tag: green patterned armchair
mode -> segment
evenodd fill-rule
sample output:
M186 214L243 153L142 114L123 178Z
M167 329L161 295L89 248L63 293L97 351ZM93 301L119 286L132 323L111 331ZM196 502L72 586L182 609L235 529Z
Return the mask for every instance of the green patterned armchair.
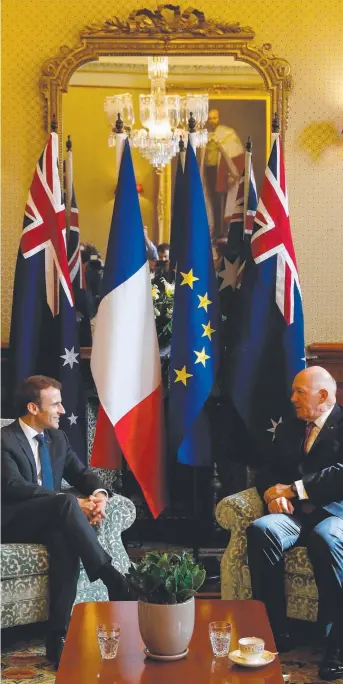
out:
M35 544L1 544L1 627L9 627L47 620L48 612L48 564L49 560L47 550L43 545ZM113 566L123 574L128 570L130 562L121 538L121 533L132 525L136 516L135 506L130 500L122 496L115 494L109 500L106 519L101 523L98 534L100 543L113 559ZM108 594L105 586L100 580L90 583L82 565L77 590L76 602L101 601L108 600ZM99 471L103 483L110 488L115 476L114 471ZM13 421L1 419L1 428Z
M264 514L263 503L255 487L246 490L227 497L220 501L216 509L216 518L221 527L231 532L230 541L221 559L221 594L223 599L252 599L250 573L247 561L247 547L246 530L250 523ZM285 591L287 602L287 611L288 617L304 620L313 621L317 620L318 594L311 564L305 547L298 546L285 553Z

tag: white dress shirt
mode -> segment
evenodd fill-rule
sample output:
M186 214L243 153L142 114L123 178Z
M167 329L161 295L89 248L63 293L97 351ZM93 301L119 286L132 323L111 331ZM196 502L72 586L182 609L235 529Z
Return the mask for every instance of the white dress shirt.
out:
M42 484L41 464L39 454L39 442L35 438L37 434L39 434L36 430L32 428L19 418L19 422L20 426L24 433L27 439L32 450L35 462L37 474L37 482L41 487Z
M331 413L334 407L334 404L331 408L324 412L313 422L319 429L316 438L316 440L327 419ZM303 480L299 480L294 483L297 490L298 498L301 500L307 499L309 498L303 484Z
M42 486L42 480L41 465L39 453L39 442L35 438L37 434L43 434L38 432L23 421L19 417L19 424L23 431L28 441L34 456L35 463L37 474L37 479L38 485ZM100 492L105 493L108 499L108 494L106 490L101 488L94 490L93 495L95 495Z

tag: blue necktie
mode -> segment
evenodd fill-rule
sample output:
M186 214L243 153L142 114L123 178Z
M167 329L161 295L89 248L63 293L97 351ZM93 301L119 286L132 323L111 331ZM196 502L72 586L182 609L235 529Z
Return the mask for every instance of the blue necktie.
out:
M35 437L39 444L39 455L41 464L41 468L42 486L48 489L54 490L53 478L51 464L49 451L45 439L44 434L38 433Z

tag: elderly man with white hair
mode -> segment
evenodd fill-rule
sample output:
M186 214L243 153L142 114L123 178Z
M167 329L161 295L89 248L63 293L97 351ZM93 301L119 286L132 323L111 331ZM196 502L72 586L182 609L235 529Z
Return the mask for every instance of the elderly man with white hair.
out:
M293 382L291 398L297 417L280 424L275 433L275 449L272 462L258 478L257 487L265 503L267 514L252 523L247 530L249 567L251 572L253 597L265 602L279 651L288 650L292 642L287 629L283 574L283 553L298 543L307 546L319 594L319 623L326 626L328 636L325 656L319 670L320 678L332 680L343 676L343 407L336 403L336 382L324 368L313 366L298 373Z

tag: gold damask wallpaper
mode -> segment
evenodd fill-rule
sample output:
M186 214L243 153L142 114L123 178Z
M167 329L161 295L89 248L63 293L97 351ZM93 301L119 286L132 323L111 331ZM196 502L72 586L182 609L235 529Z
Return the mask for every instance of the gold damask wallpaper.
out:
M318 341L338 341L343 339L343 287L342 268L343 224L342 218L343 152L341 131L343 127L343 0L222 0L194 0L194 5L215 21L236 21L252 27L256 34L255 44L271 43L274 54L288 60L292 68L294 87L291 97L286 148L286 161L291 220L303 293L307 343ZM2 270L2 340L8 341L14 269L26 198L35 165L46 139L43 123L43 105L38 88L41 63L57 53L61 45L73 45L79 42L79 30L87 24L102 21L116 14L125 20L130 11L144 6L153 9L158 5L157 0L124 0L118 5L109 0L2 0L3 89L2 134L2 241L3 247ZM182 10L189 6L190 2L181 2ZM330 132L322 141L324 128ZM321 140L316 139L320 131Z

